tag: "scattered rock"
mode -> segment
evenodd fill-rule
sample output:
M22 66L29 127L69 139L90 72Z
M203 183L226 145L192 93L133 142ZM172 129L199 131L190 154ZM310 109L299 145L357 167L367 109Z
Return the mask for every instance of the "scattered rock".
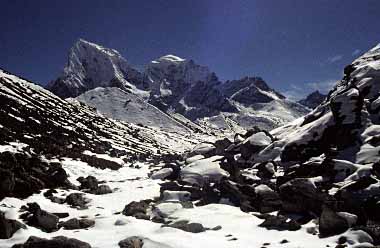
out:
M23 224L16 220L6 219L5 217L5 213L0 211L0 239L8 239L12 237L15 232L22 228L27 228Z
M151 201L152 200L143 200L138 202L134 201L130 202L132 203L127 204L122 212L123 215L130 216L135 216L142 217L141 213L142 214L145 215L147 214L147 210Z
M51 239L50 240L37 237L33 236L30 236L27 241L23 244L17 244L11 247L14 248L91 248L90 244L87 243L73 238L69 238L62 236L58 236Z
M278 230L283 231L281 230L295 231L300 229L301 227L301 225L292 219L289 218L285 216L280 215L276 216L272 215L269 215L265 220L265 221L258 226L263 227L264 227L270 230Z
M282 206L285 211L296 213L300 213L309 211L313 211L320 214L324 196L324 194L320 193L316 186L310 179L302 178L296 178L286 183L282 184L279 188L280 197L282 201Z
M44 231L48 232L52 232L57 230L58 229L58 225L59 217L46 211L41 209L39 205L36 203L29 203L28 202L27 207L23 207L28 211L20 216L27 222L27 224L38 228Z
M183 202L190 201L191 199L191 193L186 191L172 191L166 190L162 192L161 193L160 199L163 201L174 201Z
M99 187L95 189L90 191L90 193L98 195L108 194L113 192L111 188L107 185L100 185Z
M175 171L171 168L163 168L155 172L151 175L151 178L155 180L163 180L171 176L171 174Z
M114 224L114 225L118 226L122 226L128 224L128 222L126 220L122 219L117 219Z
M324 205L322 213L319 219L319 232L321 237L326 237L335 235L340 234L346 231L349 227L347 220L339 215L328 206Z
M186 232L197 233L203 232L207 230L202 224L198 223L189 223L189 221L185 220L179 220L181 221L177 221L171 224L163 225L163 227L169 227L176 228L182 230Z
M79 229L83 229L91 227L95 225L95 221L94 220L86 219L82 219L72 218L60 224L60 226L64 228L65 229L70 230Z
M144 243L142 238L141 237L134 236L127 238L123 240L122 240L118 243L120 248L142 248Z
M74 207L78 207L83 209L87 207L86 204L90 201L86 198L85 198L83 193L70 193L66 198L65 202L71 206Z
M98 181L95 177L91 176L87 176L86 178L82 177L80 177L76 180L81 183L80 188L81 189L85 189L96 190L98 187Z

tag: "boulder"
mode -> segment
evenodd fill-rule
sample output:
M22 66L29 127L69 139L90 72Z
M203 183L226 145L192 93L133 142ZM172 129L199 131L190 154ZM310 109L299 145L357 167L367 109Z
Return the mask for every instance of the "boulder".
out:
M277 192L276 192L266 185L262 184L255 187L255 190L256 198L254 202L258 210L262 213L267 213L275 211L280 209L282 205L281 199L280 198Z
M283 184L279 188L279 192L282 203L283 209L288 212L299 213L310 211L320 213L322 205L325 195L320 192L319 191L314 183L311 179L303 178L297 178Z
M96 190L98 188L98 184L99 184L97 179L96 178L92 176L89 176L85 178L84 177L80 177L76 180L81 183L80 188L81 189L85 189Z
M90 191L90 193L98 195L108 194L113 192L111 188L107 185L99 185L101 186L97 186L99 187L95 189Z
M208 183L218 183L221 179L229 176L229 173L222 169L221 170L220 164L221 156L215 156L209 158L196 161L182 168L180 175L181 180L191 185L203 186L203 184Z
M72 218L60 224L60 226L67 230L82 229L88 228L93 226L95 225L95 221L90 219L82 219Z
M27 224L38 228L44 231L48 232L52 232L57 230L58 229L58 225L59 217L53 214L41 209L39 205L36 203L28 203L26 208L25 205L23 208L27 210L27 212L21 215L21 219L22 218L26 220Z
M5 213L0 211L0 239L8 239L12 237L15 232L22 228L27 228L23 224L16 220L13 220L5 218Z
M292 231L296 231L300 229L301 225L296 221L285 216L281 215L273 216L275 215L269 215L265 217L265 221L259 225L260 227L264 227L269 230L277 230L281 231L285 230Z
M232 145L232 141L231 141L227 138L226 138L219 140L215 141L214 146L216 147L215 154L218 155L223 155L226 149L231 145Z
M190 223L189 221L185 220L179 220L181 221L177 221L171 224L165 225L162 226L165 227L169 227L176 228L182 230L186 232L196 233L200 233L205 231L207 230L202 224L198 223Z
M11 247L14 248L91 248L90 244L87 243L73 238L69 238L62 236L58 236L51 239L50 240L37 237L33 236L30 236L27 241L23 244L17 244Z
M144 243L143 240L143 238L135 236L131 236L133 237L130 237L120 241L118 244L120 248L142 248Z
M163 180L169 177L174 171L172 168L163 168L159 170L154 172L151 176L151 179L156 180Z
M73 207L86 208L86 204L90 201L86 198L85 198L83 193L70 193L66 198L65 202L71 206Z
M146 215L149 204L152 201L150 200L143 200L138 202L134 201L130 202L132 203L127 204L122 212L123 215L130 216L134 216L134 217L142 214Z
M163 201L176 201L180 202L189 201L191 200L191 193L186 191L172 191L166 190L162 192L161 193L160 199Z
M170 215L183 208L182 204L181 203L171 202L166 202L155 205L152 209L152 213L153 213L155 217L166 218L170 217Z
M253 154L257 153L272 143L272 138L265 132L261 131L255 133L245 140L244 140L240 146L240 148L241 156L245 159L249 159Z
M0 168L0 199L5 196L10 195L13 190L15 186L15 176L13 172L11 171Z
M254 167L258 170L257 175L259 177L262 179L270 179L274 176L277 169L277 165L273 162L265 162L258 164L258 165Z
M203 143L196 145L193 149L189 154L189 156L202 155L206 157L214 156L215 154L216 148L213 144L209 143Z
M326 205L325 206L324 204L322 213L319 219L319 232L321 237L325 237L332 236L340 234L344 232L349 228L349 224L347 220L343 217L335 212L333 209Z

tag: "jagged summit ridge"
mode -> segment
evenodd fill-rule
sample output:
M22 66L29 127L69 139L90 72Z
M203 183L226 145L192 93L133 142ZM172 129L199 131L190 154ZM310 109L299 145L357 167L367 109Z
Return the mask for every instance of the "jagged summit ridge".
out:
M94 43L89 42L80 38L70 50L67 64L64 69L62 74L57 80L50 83L47 87L54 93L62 97L75 97L88 90L98 87L118 87L122 89L134 89L140 85L140 81L142 81L141 73L131 67L127 61L116 50L103 47Z
M326 95L321 93L317 90L310 94L305 98L298 101L299 103L312 109L316 107L323 102L326 97Z

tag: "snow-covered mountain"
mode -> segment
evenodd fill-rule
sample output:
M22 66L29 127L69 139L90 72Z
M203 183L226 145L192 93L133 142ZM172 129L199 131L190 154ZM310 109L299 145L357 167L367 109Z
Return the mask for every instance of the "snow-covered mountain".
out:
M304 106L286 99L285 97L268 86L264 80L258 77L246 77L239 80L228 81L218 86L218 90L225 96L227 97L229 101L238 111L232 112L222 112L216 116L206 117L197 121L215 128L228 130L233 132L247 130L255 126L268 130L275 128L302 116L309 112Z
M184 59L171 55L167 55L151 62L147 67L145 73L150 81L150 102L155 105L166 111L175 111L183 115L192 120L206 116L212 116L222 111L231 112L237 111L235 107L216 89L220 83L215 73L210 72L207 67L198 65L191 60Z
M237 80L227 81L220 86L220 90L226 96L237 102L248 105L252 105L256 103L266 103L272 101L272 100L285 99L285 97L279 93L269 87L263 79L259 77L247 77Z
M204 132L201 127L194 124L187 120L183 121L183 119L176 118L176 116L167 114L149 103L138 95L128 91L115 87L107 87L105 88L100 87L87 91L74 99L69 99L69 101L76 100L86 103L88 105L96 108L98 112L112 119L121 120L140 125L158 127L163 130L174 132L183 132L188 133L197 130Z
M79 39L70 50L67 64L64 69L63 74L56 80L48 84L47 88L57 95L64 98L71 97L75 97L91 89L99 87L118 87L124 90L128 90L128 89L137 93L139 92L138 88L144 88L142 74L129 65L127 61L115 50L103 47L93 43L80 39Z
M141 108L141 117L148 116L156 116L156 119L168 120L168 115L185 125L198 129L200 124L207 129L222 129L232 132L249 128L254 125L267 129L271 129L306 114L308 110L302 106L287 100L279 93L269 87L261 78L249 77L222 83L218 78L215 73L210 71L208 67L196 64L193 60L184 59L173 55L167 55L151 61L141 73L135 69L116 51L80 39L70 51L68 63L62 76L55 81L48 85L48 89L62 97L78 97L77 99L94 107L100 112L107 116L133 122L139 122L135 111L125 107L125 102L130 98L134 98L136 102L145 106ZM103 90L92 91L84 96L78 96L97 87L114 87L122 89L117 93L119 101L108 100L102 101L95 94ZM165 121L156 122L152 120L151 126L164 127ZM128 95L124 102L121 98L121 93ZM159 117L155 107L165 114ZM107 98L107 93L101 95ZM104 106L112 103L112 106Z
M298 101L301 104L312 109L313 109L322 103L323 101L326 97L327 96L321 93L317 90L318 91L315 91L310 94L305 98Z

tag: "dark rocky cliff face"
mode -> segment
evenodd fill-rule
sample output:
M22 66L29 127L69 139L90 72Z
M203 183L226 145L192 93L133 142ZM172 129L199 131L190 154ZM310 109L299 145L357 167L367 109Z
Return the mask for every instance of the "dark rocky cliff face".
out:
M303 105L312 109L316 108L319 105L323 102L327 95L322 94L318 91L315 91L307 96L306 98L299 101L298 102Z

